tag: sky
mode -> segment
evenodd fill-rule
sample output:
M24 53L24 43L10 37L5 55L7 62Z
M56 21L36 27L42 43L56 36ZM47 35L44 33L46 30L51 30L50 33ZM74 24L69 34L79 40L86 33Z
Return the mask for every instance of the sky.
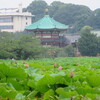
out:
M100 8L100 0L43 0L45 1L49 4L54 1L60 1L65 3L69 3L83 5L87 6L92 10L96 10L94 9ZM3 8L18 8L19 4L22 4L23 6L23 8L28 6L33 0L0 0L0 9Z

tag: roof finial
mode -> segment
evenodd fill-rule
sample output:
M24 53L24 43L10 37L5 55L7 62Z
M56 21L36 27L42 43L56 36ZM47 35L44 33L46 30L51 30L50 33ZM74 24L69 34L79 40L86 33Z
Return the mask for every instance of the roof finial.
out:
M46 15L48 15L48 8L46 8L45 11Z

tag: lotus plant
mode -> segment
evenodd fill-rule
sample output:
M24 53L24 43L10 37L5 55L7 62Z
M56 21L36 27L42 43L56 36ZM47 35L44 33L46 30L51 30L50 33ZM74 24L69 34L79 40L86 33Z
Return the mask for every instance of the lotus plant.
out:
M58 69L62 70L63 67L61 66L59 66Z

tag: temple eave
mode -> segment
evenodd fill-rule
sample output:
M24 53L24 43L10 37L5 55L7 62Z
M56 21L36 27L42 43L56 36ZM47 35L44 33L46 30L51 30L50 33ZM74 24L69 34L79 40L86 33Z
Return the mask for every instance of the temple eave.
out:
M36 30L43 31L52 31L56 30L61 31L67 31L67 29L55 29L57 28L53 29L40 29L36 28L38 29L25 29L25 31L38 31Z

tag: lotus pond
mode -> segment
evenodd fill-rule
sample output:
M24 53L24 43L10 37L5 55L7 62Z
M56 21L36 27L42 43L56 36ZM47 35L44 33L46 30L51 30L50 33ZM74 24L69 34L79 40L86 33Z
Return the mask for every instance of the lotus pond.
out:
M22 61L24 60L13 60L15 59L9 60L0 60L0 100L100 100L100 57L66 57L64 58L47 59L33 60L28 60Z

